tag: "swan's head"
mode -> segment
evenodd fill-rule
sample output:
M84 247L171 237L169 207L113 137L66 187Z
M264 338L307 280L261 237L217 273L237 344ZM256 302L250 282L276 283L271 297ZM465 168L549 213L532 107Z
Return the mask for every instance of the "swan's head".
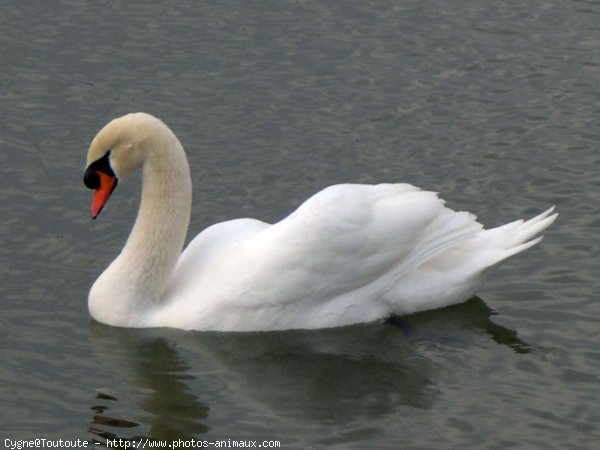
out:
M144 113L132 113L113 120L106 125L95 137L91 143L87 155L87 165L84 176L84 182L86 186L94 191L94 195L91 210L92 218L96 218L108 200L120 180L131 172L142 166L147 156L148 140L156 137L156 131L163 131L168 128L158 119L151 115Z

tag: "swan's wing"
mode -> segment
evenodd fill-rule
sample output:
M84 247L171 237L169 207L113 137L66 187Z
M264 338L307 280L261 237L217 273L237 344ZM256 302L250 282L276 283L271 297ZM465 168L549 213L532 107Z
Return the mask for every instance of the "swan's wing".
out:
M245 218L223 222L210 226L199 234L189 243L180 256L172 274L166 297L174 296L191 295L189 290L201 286L200 281L205 278L205 272L209 271L212 266L222 260L224 255L228 255L231 248L235 247L248 240L253 236L271 225L255 219Z
M374 320L389 314L391 308L384 295L400 277L434 256L479 232L481 227L469 213L457 213L446 208L436 194L405 184L382 185L339 185L330 187L313 196L287 218L271 226L263 224L223 251L214 253L209 267L203 266L201 275L185 296L197 295L198 314L205 318L205 328L239 329L311 328Z

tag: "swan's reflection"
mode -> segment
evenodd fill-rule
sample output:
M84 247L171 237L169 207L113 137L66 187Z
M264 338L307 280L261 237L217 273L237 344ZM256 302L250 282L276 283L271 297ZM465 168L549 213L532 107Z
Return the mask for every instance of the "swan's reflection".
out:
M110 367L124 376L131 388L120 386L99 388L92 409L94 413L89 431L99 437L104 439L149 437L162 440L188 439L200 433L206 432L209 428L201 421L208 416L208 407L200 401L196 395L192 393L186 382L194 378L190 373L190 368L183 362L174 346L165 338L153 330L140 330L109 327L92 321L90 325L91 336L96 346L101 365ZM112 412L116 403L124 399L135 402L129 409L135 412L134 418L113 417ZM141 424L145 425L146 432L142 437L139 432Z
M529 345L520 339L515 331L498 325L489 318L497 313L490 309L480 297L474 297L467 302L449 307L420 313L407 318L391 318L390 323L397 325L402 329L409 340L460 341L467 343L473 341L473 332L483 332L489 336L498 344L507 346L516 353L521 354L529 353L531 349Z
M475 298L464 304L381 323L324 330L257 333L203 333L164 329L154 330L133 330L114 328L94 323L89 327L102 364L120 373L119 377L131 380L131 386L101 393L95 401L91 432L104 438L145 434L149 438L168 440L193 437L209 431L207 403L214 399L212 407L227 409L229 414L243 416L248 409L269 417L321 424L347 424L357 420L382 417L403 407L427 409L433 405L437 396L434 363L424 354L423 347L432 342L453 345L458 342L467 345L485 333L499 344L507 346L517 353L527 352L529 347L517 337L515 332L493 323L489 318L493 313L480 298ZM124 401L134 402L127 408L135 414L131 418L111 417L109 407ZM216 397L212 389L221 390Z

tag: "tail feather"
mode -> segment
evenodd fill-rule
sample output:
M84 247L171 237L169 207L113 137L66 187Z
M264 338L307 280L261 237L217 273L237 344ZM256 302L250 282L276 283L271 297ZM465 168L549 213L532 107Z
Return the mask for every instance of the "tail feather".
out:
M544 237L538 234L552 224L558 216L553 207L527 221L519 220L494 228L482 230L480 225L472 219L465 225L460 223L467 216L458 214L443 222L445 227L431 227L429 238L417 254L418 270L400 271L401 280L385 295L390 303L390 310L395 314L405 314L449 305L467 300L481 287L487 277L506 259L539 243Z
M540 214L527 221L519 220L488 231L499 235L504 235L506 239L502 245L503 249L499 254L496 260L491 264L489 268L495 267L501 262L508 258L521 252L539 243L543 238L543 236L536 236L553 223L558 216L558 213L554 213L555 206L552 207Z
M500 256L499 260L495 263L502 261L527 249L534 246L543 240L543 236L538 236L537 238L529 240L519 245L514 246L505 250Z
M555 208L553 205L551 208L529 220L525 222L520 226L516 235L514 244L518 245L528 241L537 235L554 222L558 215L558 213L553 213Z

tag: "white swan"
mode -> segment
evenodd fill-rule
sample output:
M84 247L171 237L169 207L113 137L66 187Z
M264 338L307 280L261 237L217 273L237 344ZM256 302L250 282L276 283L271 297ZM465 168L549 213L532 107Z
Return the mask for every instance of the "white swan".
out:
M120 179L139 167L144 172L141 204L135 224L121 253L93 284L88 301L90 313L99 322L122 327L171 327L200 330L243 331L333 327L378 320L394 314L406 314L467 301L483 283L486 276L505 259L538 243L542 237L534 237L553 222L558 215L551 209L526 222L520 220L486 231L471 213L449 210L436 195L407 184L358 185L348 184L331 186L311 197L288 217L273 225L247 218L216 224L203 231L182 251L190 216L191 198L190 171L182 145L170 129L159 119L144 113L133 113L113 120L100 131L90 145L84 179L86 185L93 190L92 217L96 219Z

